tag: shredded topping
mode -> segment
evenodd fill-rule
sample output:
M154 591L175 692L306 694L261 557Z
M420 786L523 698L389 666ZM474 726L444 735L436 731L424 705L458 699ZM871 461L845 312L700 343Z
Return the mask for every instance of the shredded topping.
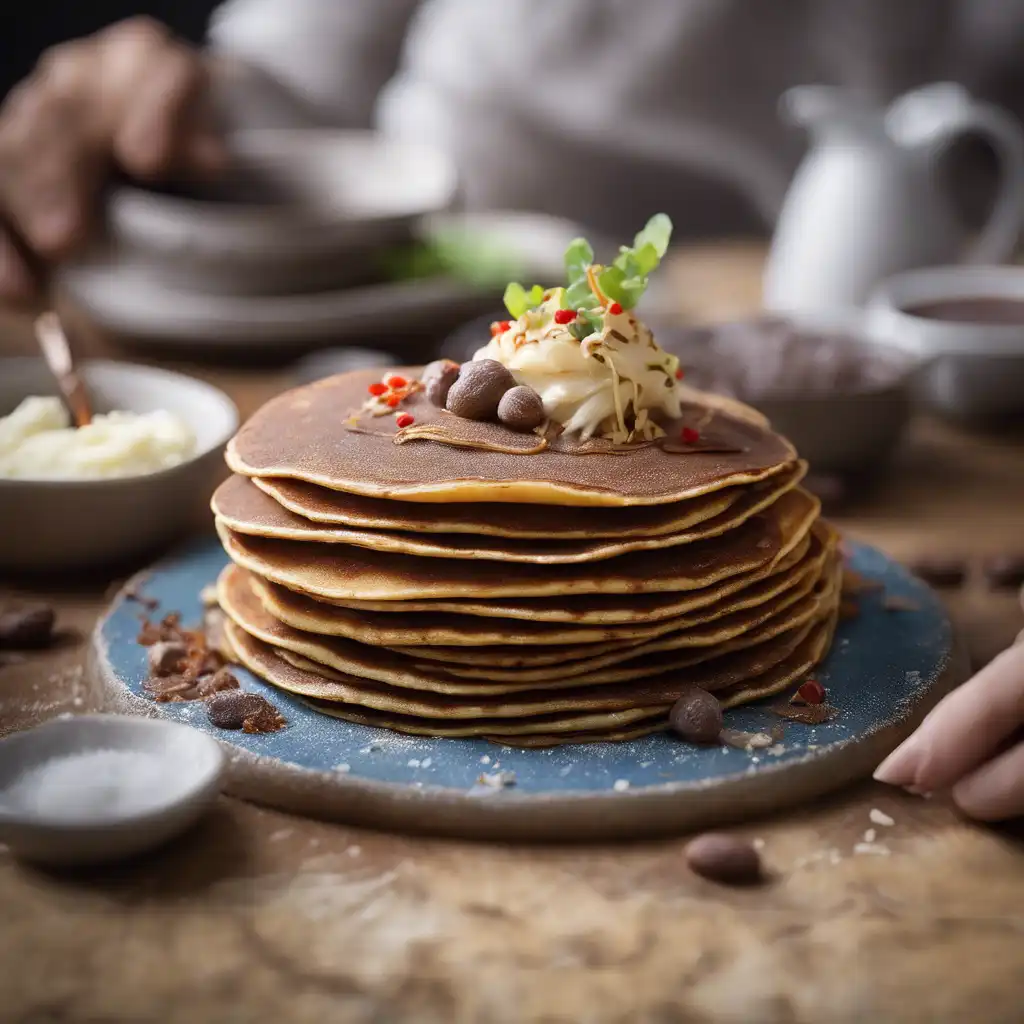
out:
M648 274L657 267L668 246L672 225L665 215L657 214L636 237L632 248L623 246L611 265L595 264L592 248L583 238L573 241L565 253L568 287L526 289L518 283L509 284L504 298L512 319L491 325L491 342L475 354L474 359L495 359L510 370L518 382L532 388L541 396L546 416L583 441L596 436L618 443L649 441L666 435L660 421L679 419L681 399L693 394L679 383L683 375L676 357L665 352L633 311L647 284Z

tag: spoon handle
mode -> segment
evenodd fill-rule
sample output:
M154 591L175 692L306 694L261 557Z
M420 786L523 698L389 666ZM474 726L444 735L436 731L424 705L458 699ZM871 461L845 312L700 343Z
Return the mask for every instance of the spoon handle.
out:
M45 360L57 380L76 426L81 427L88 425L92 418L89 398L83 383L76 372L69 343L58 316L54 311L45 311L35 320L35 334Z

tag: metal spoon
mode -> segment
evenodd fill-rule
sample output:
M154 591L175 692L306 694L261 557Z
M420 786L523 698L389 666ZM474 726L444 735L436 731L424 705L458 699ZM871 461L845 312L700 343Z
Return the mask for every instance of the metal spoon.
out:
M57 381L76 427L88 426L92 419L91 403L84 384L76 372L71 347L58 315L51 309L37 316L34 326L35 336L48 366Z

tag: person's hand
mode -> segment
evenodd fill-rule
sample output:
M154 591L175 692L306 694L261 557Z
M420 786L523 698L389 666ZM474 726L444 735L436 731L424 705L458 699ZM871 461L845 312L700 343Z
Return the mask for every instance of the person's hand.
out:
M949 792L960 809L971 818L993 821L1024 815L1024 642L1019 642L1001 654L966 683L943 699L915 732L876 770L875 779L920 793Z
M98 194L111 171L118 168L134 179L153 180L180 173L204 174L216 171L224 161L223 147L201 114L208 77L202 55L176 40L159 24L146 19L130 19L85 39L60 45L45 53L33 73L10 93L0 110L0 299L28 299L38 284L36 271L73 251L87 238Z

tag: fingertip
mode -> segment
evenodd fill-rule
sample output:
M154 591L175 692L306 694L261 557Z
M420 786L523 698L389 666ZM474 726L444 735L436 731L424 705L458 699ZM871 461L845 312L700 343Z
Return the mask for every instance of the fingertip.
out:
M25 226L24 233L33 250L48 258L58 258L73 250L82 241L85 231L85 220L81 212L73 206L65 204L54 204L33 215Z

